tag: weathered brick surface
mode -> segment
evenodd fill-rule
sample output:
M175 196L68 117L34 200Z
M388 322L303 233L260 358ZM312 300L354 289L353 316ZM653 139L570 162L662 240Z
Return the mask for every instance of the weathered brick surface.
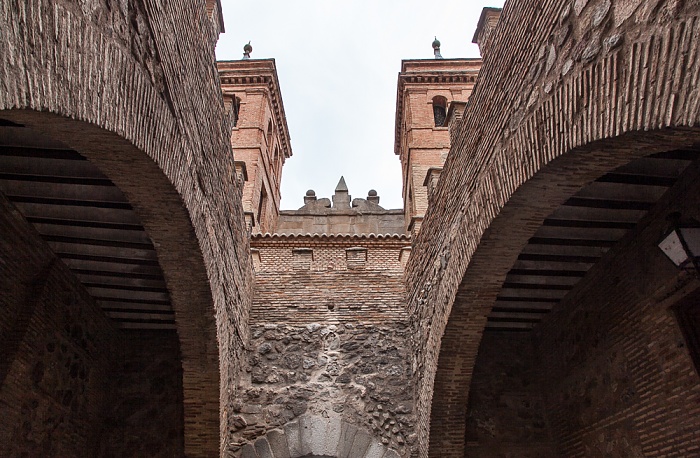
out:
M33 127L66 144L94 162L126 195L153 241L175 310L182 355L185 422L185 451L188 456L216 456L226 442L228 398L219 394L231 391L240 367L252 286L247 239L229 139L228 120L225 113L214 60L214 48L218 28L207 13L205 0L160 2L140 1L78 4L66 1L45 2L33 0L4 2L0 7L0 28L5 32L0 47L0 117Z
M586 183L633 158L660 151L691 146L698 138L697 132L689 128L699 124L699 101L695 83L698 72L697 3L623 1L529 2L508 3L498 24L493 31L478 83L468 105L460 128L454 132L452 147L407 268L409 294L408 307L417 338L413 342L420 438L427 438L429 430L432 456L462 456L464 444L464 416L473 366L487 316L509 268L524 245L551 212ZM428 440L421 443L421 456L428 456ZM441 415L430 415L431 407Z

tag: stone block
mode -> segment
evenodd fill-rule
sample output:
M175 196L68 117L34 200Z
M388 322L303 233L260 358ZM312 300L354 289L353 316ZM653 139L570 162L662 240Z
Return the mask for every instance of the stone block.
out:
M241 454L241 458L259 458L255 448L252 444L246 444L242 449Z
M273 454L269 443L267 437L259 438L255 443L255 450L259 458L277 458Z
M300 429L300 425L298 421L294 421L286 424L284 428L284 432L287 441L289 453L292 457L299 457L305 455L306 453L302 451L302 447Z
M358 430L355 426L346 423L342 423L340 438L339 440L337 450L337 458L355 458L351 453L354 440Z
M383 458L387 450L380 442L373 438L364 456L366 458Z
M396 450L388 449L385 454L383 458L400 458L400 455L395 451Z
M282 430L272 430L267 434L267 438L274 456L274 458L292 458L290 454L286 436Z
M358 430L353 441L351 451L349 457L364 457L371 442L372 438L365 431Z
M302 443L309 449L309 453L316 455L334 455L336 450L341 431L341 423L338 417L326 418L315 416L307 416L302 418L300 422L302 426L301 433Z

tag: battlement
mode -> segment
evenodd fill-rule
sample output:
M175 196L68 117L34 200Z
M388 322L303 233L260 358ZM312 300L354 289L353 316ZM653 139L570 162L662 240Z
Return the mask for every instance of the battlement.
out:
M344 234L348 235L371 234L405 234L403 209L385 209L379 205L380 198L375 190L370 190L366 198L359 198L353 199L342 176L331 198L318 198L313 190L307 191L304 200L305 205L297 210L288 211L281 211L276 228L276 233L293 234Z

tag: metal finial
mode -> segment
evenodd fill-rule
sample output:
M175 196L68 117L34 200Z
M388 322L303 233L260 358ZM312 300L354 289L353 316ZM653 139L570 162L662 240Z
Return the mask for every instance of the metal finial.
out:
M441 44L435 35L435 38L432 44L433 50L434 48L434 53L435 59L443 59L443 58L440 52L440 48Z
M253 50L249 40L249 42L244 46L243 51L244 49L243 58L241 59L250 59L250 54Z

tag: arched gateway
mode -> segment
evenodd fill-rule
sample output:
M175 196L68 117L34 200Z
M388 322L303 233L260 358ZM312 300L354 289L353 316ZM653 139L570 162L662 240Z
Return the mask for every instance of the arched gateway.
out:
M314 415L305 415L287 424L281 429L272 430L252 444L243 447L241 458L250 458L267 457L278 458L396 458L400 456L393 450L385 446L368 432L344 421L339 417L326 417Z
M685 399L698 399L698 380L687 352L671 306L698 286L692 276L675 268L656 245L671 226L669 213L697 220L696 188L700 103L695 82L700 55L692 37L699 31L697 4L665 2L520 2L507 4L497 25L490 31L479 82L461 124L453 129L451 150L409 262L410 308L418 335L414 347L418 372L424 375L418 382L420 437L430 430L430 442L421 443L421 456L477 456L497 451L525 456L594 455L599 447L624 453L658 453L674 437L679 448L696 446L696 439L686 433L698 416L688 403L646 402L668 390L679 389ZM662 382L665 370L678 371L679 377ZM644 422L648 410L656 411L653 421ZM505 373L506 386L495 375ZM670 425L659 433L658 424Z
M204 2L182 2L154 8L139 2L79 8L71 2L28 1L1 7L0 27L7 32L0 47L3 64L0 70L0 142L4 149L2 165L3 241L3 259L21 260L22 245L36 251L35 258L6 271L6 280L26 272L27 278L15 278L17 287L29 282L27 294L3 295L3 376L2 397L13 410L3 417L1 447L68 456L90 449L96 454L137 455L145 453L210 457L219 455L225 442L227 399L219 394L233 383L243 346L250 283L243 221L220 88L215 79L214 50L220 24ZM130 403L109 402L110 383L122 383ZM174 35L181 38L176 52L163 44ZM130 434L145 435L132 445L149 451L128 448ZM51 341L37 346L36 333ZM99 318L100 309L113 320ZM74 418L79 426L67 431ZM62 262L52 262L52 250Z

